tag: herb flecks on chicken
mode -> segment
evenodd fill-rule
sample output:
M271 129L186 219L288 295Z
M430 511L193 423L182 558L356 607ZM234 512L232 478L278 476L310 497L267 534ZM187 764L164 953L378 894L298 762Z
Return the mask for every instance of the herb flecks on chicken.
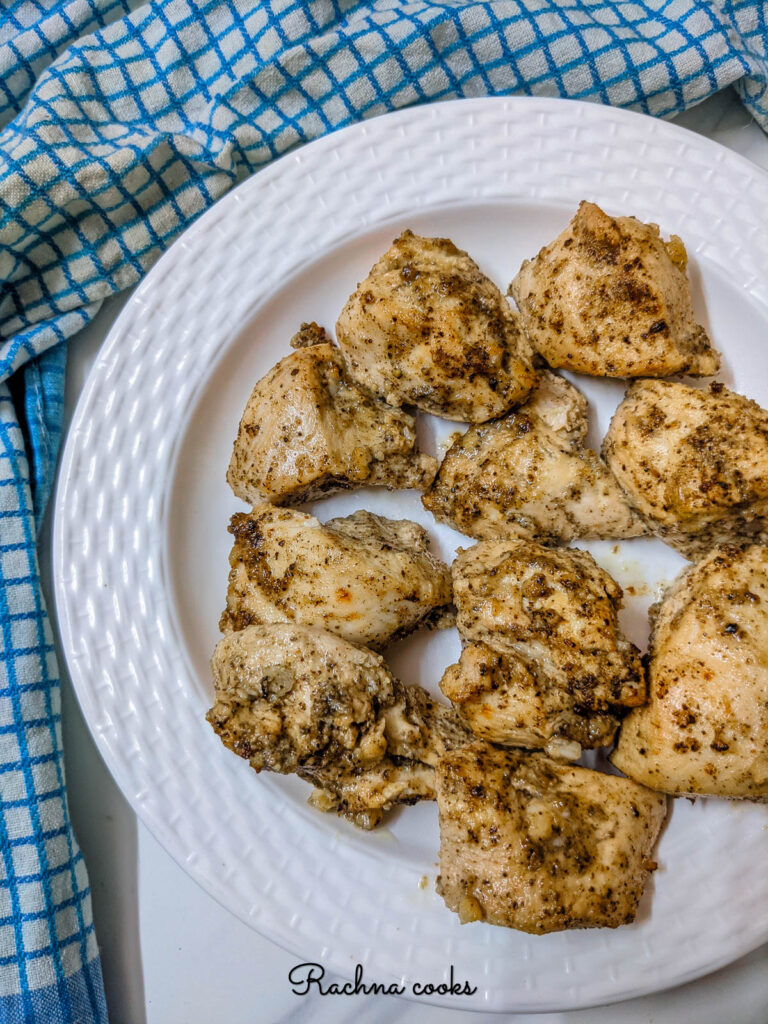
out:
M262 502L249 513L235 513L228 528L235 539L231 553L227 606L220 623L222 631L238 630L252 624L288 622L321 627L351 642L378 649L424 625L452 625L450 572L447 566L429 552L429 536L421 526L408 520L391 520L363 511L321 524L314 516Z
M571 383L545 371L528 401L521 408L494 422L471 428L450 447L431 487L423 495L422 502L435 518L476 539L496 539L512 535L527 536L548 543L566 542L577 538L608 539L636 537L648 530L635 512L601 458L585 444L588 423L586 399Z
M652 531L689 558L702 555L717 543L741 540L768 541L768 413L755 402L716 383L702 390L679 383L647 380L634 383L615 412L603 444L604 456L620 486Z
M625 638L618 621L622 589L586 552L575 549L550 549L525 539L482 543L459 553L452 570L458 629L465 645L459 662L446 670L440 686L478 737L504 745L546 748L550 753L577 758L581 749L608 745L615 734L621 709L642 704L645 698L644 672L638 649Z
M362 386L394 405L408 404L451 420L478 423L497 417L525 398L534 382L529 346L522 336L516 316L499 290L481 271L469 255L444 238L423 238L407 230L395 241L348 300L336 324L337 340L348 362L350 373Z
M682 241L676 236L664 243L655 224L645 224L632 217L611 218L593 203L583 202L570 224L551 245L545 246L533 260L526 260L510 287L530 342L550 366L606 377L659 377L675 374L710 375L717 372L721 360L702 326L695 321L686 269L687 257Z
M295 504L338 491L365 486L424 489L434 476L438 463L416 449L415 417L364 392L349 376L340 351L325 339L325 333L315 325L305 325L295 341L300 347L284 358L255 385L242 416L227 475L227 481L237 496L252 504L265 500L278 504Z
M651 854L666 813L666 799L630 780L556 762L541 754L496 749L481 742L446 754L439 763L436 774L441 843L438 891L463 923L481 921L538 934L571 928L618 927L634 920L648 875L656 866Z
M314 797L316 805L345 814L362 827L372 827L395 802L412 802L423 798L434 799L433 766L445 751L470 737L451 709L442 707L418 689L405 687L392 676L380 656L321 629L292 624L251 625L225 636L217 645L210 662L217 696L206 717L227 748L247 760L255 770L298 774L323 790Z
M708 795L768 802L768 546L719 546L680 576L652 611L652 631L648 669L649 704L631 712L622 725L618 745L610 759L623 773L656 790L680 796Z
M343 815L361 828L372 828L380 821L384 811L397 804L412 804L422 799L435 800L434 767L447 752L472 742L473 737L452 708L434 700L420 686L405 686L402 691L401 699L385 712L385 735L387 742L387 753L375 766L341 771L334 767L301 769L297 773L316 787L309 802L319 809Z

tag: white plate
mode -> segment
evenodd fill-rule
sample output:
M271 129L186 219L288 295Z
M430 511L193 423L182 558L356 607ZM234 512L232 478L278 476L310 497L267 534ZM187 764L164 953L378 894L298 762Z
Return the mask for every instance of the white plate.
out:
M581 198L594 199L614 214L632 213L681 235L689 248L696 309L725 355L722 380L768 405L768 178L753 165L705 139L658 121L602 107L539 99L482 99L412 109L358 125L294 152L233 191L189 229L148 275L111 332L86 385L67 441L55 510L55 583L63 644L82 709L108 766L137 813L188 873L239 917L298 956L349 976L360 961L368 979L402 983L442 981L450 968L478 989L473 997L432 997L436 1003L497 1011L561 1009L632 997L691 979L736 958L768 938L768 838L766 808L707 800L677 801L657 852L660 865L633 926L535 937L480 924L461 926L434 892L439 835L434 804L406 809L371 835L306 807L307 786L295 779L256 774L222 746L203 718L212 694L207 667L226 590L229 515L239 507L223 480L239 417L253 383L288 350L288 339L303 319L332 326L345 298L401 228L451 236L504 288L522 261L563 228ZM633 639L644 645L646 607L683 561L658 541L587 545L622 584L636 587L624 619ZM322 519L360 507L423 522L447 558L461 537L432 523L413 493L360 491L314 504ZM434 688L443 668L459 651L455 632L413 637L390 650L391 664L402 677ZM619 384L579 378L594 414L592 443L597 444L622 393ZM420 432L432 450L457 426L424 417Z

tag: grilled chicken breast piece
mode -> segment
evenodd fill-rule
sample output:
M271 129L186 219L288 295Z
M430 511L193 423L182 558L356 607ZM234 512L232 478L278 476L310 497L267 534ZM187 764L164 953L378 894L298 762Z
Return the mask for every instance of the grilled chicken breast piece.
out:
M256 625L225 635L216 647L210 663L216 691L215 703L206 717L225 745L249 762L256 771L295 772L300 766L333 764L349 766L374 764L386 754L385 711L402 699L401 687L389 672L381 657L321 629L293 624Z
M458 630L464 639L483 642L539 666L542 672L573 694L585 708L600 709L643 704L645 697L645 683L638 649L624 637L617 618L623 594L619 584L585 551L574 549L550 549L531 541L511 539L504 542L481 542L459 553L452 568Z
M348 375L341 353L331 343L316 340L326 335L315 325L306 325L293 341L302 347L283 359L255 385L242 416L226 479L237 497L252 504L265 500L278 504L292 504L312 500L335 491L364 486L424 489L433 477L438 465L434 459L416 450L415 420L411 415L365 393Z
M503 414L527 395L534 382L530 352L517 324L517 317L497 287L483 274L471 258L446 238L423 238L406 230L380 259L347 302L336 324L336 335L352 375L359 384L394 405L408 404L451 420L483 422Z
M495 539L513 535L529 536L550 543L566 542L578 538L607 539L640 536L648 530L633 510L608 469L596 453L584 445L587 429L587 403L583 395L569 382L550 373L542 373L534 393L521 408L491 423L470 428L449 450L431 486L422 497L423 505L441 522L447 523L466 535L480 539Z
M251 626L226 635L216 646L211 662L216 694L207 718L226 747L247 760L255 770L298 774L322 790L314 795L315 806L344 813L362 827L372 827L394 803L434 797L433 767L444 753L471 737L450 707L442 707L418 687L405 687L392 676L380 656L315 627L281 623Z
M632 711L624 721L611 761L628 776L654 789L679 796L708 795L768 802L768 547L723 545L716 548L682 574L652 612L653 623L648 670L649 703Z
M719 370L720 358L702 326L696 322L686 273L687 257L683 243L676 235L663 242L656 224L645 224L632 217L611 218L593 203L583 201L571 222L552 244L545 246L533 260L525 261L510 287L530 342L549 365L603 377L660 377L674 374L711 375Z
M362 510L322 525L315 517L301 512L260 503L249 513L237 513L232 517L229 530L235 538L231 553L227 607L220 620L222 632L241 629L255 623L291 622L321 627L355 644L381 649L394 639L405 636L423 624L452 625L450 569L430 553L428 533L418 524L405 520L390 520Z
M612 744L620 721L614 714L587 709L565 688L556 683L535 665L518 658L516 654L503 653L482 642L471 642L464 646L458 663L447 668L440 682L441 691L452 703L476 737L500 745L545 750L550 756L572 760L578 759L583 749L591 749Z
M537 934L575 928L616 927L633 921L649 874L657 864L650 858L666 813L666 798L626 779L559 763L541 754L496 749L481 742L447 754L439 763L436 774L441 843L438 891L463 923L479 920Z
M405 686L402 700L385 712L386 724L387 754L375 765L340 771L334 767L299 769L299 774L316 786L309 802L318 809L343 815L359 827L369 829L378 824L384 813L397 804L412 804L422 799L435 800L434 768L445 753L472 742L472 734L462 723L451 707L440 704L419 686Z
M602 448L606 460L627 497L657 535L689 558L701 556L715 544L746 537L762 541L768 540L768 410L717 383L701 390L680 383L648 380L633 383L613 417Z
M458 664L447 669L440 686L478 736L503 744L542 747L557 752L580 756L580 746L604 745L610 742L618 724L615 714L619 708L641 705L645 698L644 672L638 649L626 639L617 620L622 597L621 587L586 552L575 549L551 549L527 540L512 539L498 542L482 542L459 553L452 568L458 630L467 645Z
M385 813L400 805L411 805L423 799L435 800L434 768L420 762L386 756L373 766L343 770L306 768L299 770L299 775L315 786L309 798L310 805L326 813L334 813L347 819L361 829L370 830L380 824Z

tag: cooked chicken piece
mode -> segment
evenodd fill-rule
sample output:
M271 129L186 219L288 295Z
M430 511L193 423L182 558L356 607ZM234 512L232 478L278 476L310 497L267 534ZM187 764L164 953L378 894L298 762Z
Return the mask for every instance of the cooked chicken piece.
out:
M688 557L698 557L716 544L749 535L756 540L768 540L768 412L750 400L725 388L722 384L712 384L708 389L696 389L677 382L641 381L633 383L613 417L603 445L603 453L621 488L655 533Z
M588 552L576 549L551 549L527 540L511 539L505 542L481 542L459 553L452 568L458 628L464 640L484 642L495 649L519 657L566 690L586 709L605 710L618 706L637 706L645 701L645 681L638 649L624 637L617 618L623 594L621 588Z
M472 742L473 735L462 723L452 708L435 702L420 686L403 687L402 699L385 712L385 734L388 753L375 765L340 771L332 765L324 768L299 769L297 774L316 785L309 802L318 809L343 815L359 827L369 829L378 824L384 812L399 804L412 804L422 799L435 800L434 767L445 753Z
M254 625L226 635L216 647L211 663L217 696L207 718L225 745L250 763L256 771L295 772L320 788L313 798L315 806L345 814L362 827L373 827L392 803L434 798L434 766L444 753L472 738L450 707L441 706L419 687L405 687L391 676L381 657L320 629L296 625Z
M210 662L216 690L216 701L206 717L225 745L247 760L256 771L295 772L299 767L333 765L350 767L376 764L387 752L385 712L402 699L401 687L391 675L381 657L320 629L292 624L254 625L226 635L217 645Z
M703 327L695 321L686 269L687 255L682 241L674 235L664 243L655 224L645 224L632 217L611 218L593 203L582 202L575 217L556 240L541 250L536 258L525 262L509 288L520 310L523 326L534 347L550 365L594 375L612 377L665 376L673 374L711 375L718 371L720 360Z
M317 787L310 798L312 805L323 811L333 811L346 817L359 827L370 829L380 822L383 813L397 804L412 804L422 799L435 800L434 768L445 753L472 742L473 737L452 708L435 702L424 689L418 686L406 686L403 691L404 698L385 712L387 755L373 767L363 767L340 772L332 766L328 768L299 770L299 774Z
M364 393L348 374L340 351L326 341L307 345L322 329L306 324L294 342L304 347L283 359L255 385L242 416L226 479L237 496L252 504L265 500L278 504L297 504L339 490L365 486L423 489L432 479L437 467L435 459L417 451L414 417Z
M768 802L768 547L756 544L743 548L727 545L717 547L678 578L661 602L652 609L653 626L650 649L648 706L632 711L622 725L617 748L611 758L616 767L632 778L656 790L681 796L708 795Z
M638 649L625 638L617 620L623 591L587 552L575 549L549 549L528 540L512 539L498 542L482 542L458 554L452 570L458 629L467 645L458 664L447 669L440 686L479 737L505 744L545 747L551 752L578 758L581 746L592 747L610 743L618 723L614 716L617 708L642 704L645 698L644 672Z
M423 763L387 756L372 767L351 769L339 772L332 769L299 769L299 775L315 786L308 802L318 810L343 816L360 828L370 830L380 823L384 814L397 805L410 805L422 799L435 800L434 768Z
M499 750L479 742L446 755L435 770L441 839L438 891L463 923L480 920L533 933L545 933L569 928L616 927L633 921L648 875L657 866L651 857L666 811L666 799L627 779L555 762L543 755Z
M393 755L419 761L434 768L445 753L472 742L474 736L457 715L454 709L433 699L426 690L416 685L405 686L405 712L401 713L399 705L387 712L387 722L386 733L389 750ZM410 722L418 725L418 732L410 727Z
M517 317L497 288L479 269L472 259L447 239L419 237L406 230L376 264L345 305L336 326L337 340L348 362L350 373L362 386L394 405L409 404L451 420L482 422L501 415L526 396L534 382L529 348L519 330Z
M509 654L502 654L484 643L474 642L464 647L458 663L448 667L440 683L441 690L454 705L475 735L481 739L507 746L544 749L550 756L574 760L579 758L582 750L611 745L620 721L609 713L590 711L578 702L574 695L547 677L546 672L539 675L535 666Z
M451 582L449 568L429 553L427 532L420 526L407 520L392 521L362 510L323 525L313 516L261 502L252 512L234 514L229 529L235 539L231 554L227 607L219 622L223 632L241 629L253 623L292 622L321 627L351 642L380 649L424 624L450 625Z
M423 504L439 520L470 536L484 540L513 535L529 536L551 543L579 538L629 538L648 532L599 456L584 445L587 428L587 404L583 395L566 380L545 372L531 398L519 410L491 423L471 428L451 446L430 489L422 497Z

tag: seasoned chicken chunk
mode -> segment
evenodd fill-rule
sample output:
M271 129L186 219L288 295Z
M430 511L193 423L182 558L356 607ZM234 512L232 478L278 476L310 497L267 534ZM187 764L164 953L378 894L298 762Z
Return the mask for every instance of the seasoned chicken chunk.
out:
M578 759L582 750L611 745L620 721L612 713L589 710L579 703L578 698L538 669L515 654L503 653L482 642L472 642L463 647L459 662L447 668L440 683L441 690L454 705L473 733L481 739L507 746L543 749L551 756L573 760Z
M623 723L612 761L625 774L654 789L680 796L705 795L768 801L768 546L753 545L743 548L725 544L714 549L699 562L683 573L654 610L648 671L649 705L632 711Z
M643 704L645 697L645 683L638 649L624 637L617 619L623 590L588 552L576 549L550 549L529 540L512 539L499 542L481 542L459 553L452 568L458 628L463 639L482 642L527 661L571 693L586 708L599 709Z
M603 445L604 456L625 494L654 532L689 558L699 556L716 544L749 535L755 540L768 540L768 412L750 400L716 383L702 390L674 382L640 381L633 383L614 415Z
M451 708L439 705L418 687L405 687L391 675L381 657L318 628L283 623L251 626L226 635L218 644L210 661L217 695L206 717L225 745L260 771L296 773L320 788L312 800L321 809L342 812L362 827L372 827L393 803L434 797L434 764L447 751L471 738Z
M387 756L373 766L337 771L332 768L322 769L299 769L299 775L314 786L309 803L318 810L343 816L358 827L367 830L374 828L381 822L383 815L397 805L410 805L423 799L435 800L435 768L420 762Z
M316 786L309 802L318 809L343 815L360 827L370 829L379 823L384 812L399 804L411 804L421 799L435 800L434 768L445 753L471 742L473 737L451 708L436 702L420 686L404 687L403 699L385 713L386 720L385 733L388 753L375 765L340 771L332 766L318 769L299 769L299 774Z
M226 635L217 645L210 663L216 691L215 703L206 717L226 746L248 760L255 771L294 772L304 765L354 766L376 764L387 752L385 712L403 698L400 685L390 674L381 657L318 628L286 624L254 625Z
M453 708L435 700L420 685L405 686L405 714L400 714L400 706L387 714L387 736L389 749L394 755L417 760L434 767L445 753L472 742L473 736L457 715ZM418 731L411 729L411 723L416 724Z
M307 345L325 332L310 333L306 324L295 342L303 347L280 361L254 387L242 417L226 477L236 496L252 504L265 500L278 504L294 504L344 489L365 486L423 489L432 479L437 467L436 460L416 450L415 420L413 416L363 392L349 376L338 348L324 341Z
M360 510L347 517L330 520L324 525L311 515L261 502L250 512L233 515L229 529L235 538L231 554L227 607L220 621L222 631L238 630L255 623L292 622L321 627L351 642L379 649L425 624L451 625L447 610L451 602L450 570L429 552L427 532L420 526L407 520L391 520Z
M618 708L643 704L646 683L638 649L626 639L617 620L623 591L587 552L574 549L550 549L523 539L496 542L482 542L458 554L452 570L458 629L466 646L459 663L446 671L440 687L479 736L504 744L547 747L551 752L609 743L618 724L614 714Z
M479 269L472 259L448 239L420 237L406 230L376 264L345 305L336 325L337 340L348 362L350 373L362 386L394 405L409 404L451 420L482 422L501 415L525 397L534 383L529 347L521 336L516 317L497 287Z
M611 218L593 203L583 202L567 228L532 260L525 261L509 289L518 305L526 334L535 348L550 365L598 376L616 377L663 376L681 373L706 376L717 372L720 360L703 327L696 322L686 273L687 255L682 242L676 235L664 243L655 224L645 224L632 217Z
M423 504L440 522L446 522L471 538L493 539L516 534L552 543L580 538L627 538L645 534L646 528L597 454L584 445L587 429L587 404L583 395L566 380L544 372L531 398L521 408L491 423L471 428L449 448L433 484L422 497Z
M446 755L439 763L436 774L441 843L438 888L448 907L465 923L477 920L538 934L572 928L615 927L632 922L649 873L657 867L651 856L666 813L666 799L627 779L555 762L543 755L499 750L479 742Z

